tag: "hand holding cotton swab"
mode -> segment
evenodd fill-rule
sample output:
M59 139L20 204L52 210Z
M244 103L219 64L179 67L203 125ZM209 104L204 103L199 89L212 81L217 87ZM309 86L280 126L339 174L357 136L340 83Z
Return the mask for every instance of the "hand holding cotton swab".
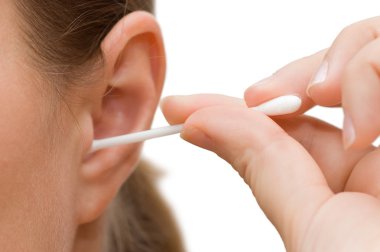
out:
M146 141L150 139L162 137L180 133L183 129L183 125L175 125L166 127L149 130L115 137L98 140L94 140L91 151L92 152L102 149L122 145ZM269 116L274 116L290 114L298 111L302 104L302 100L296 96L291 95L287 96L282 96L260 105L251 109L262 112Z

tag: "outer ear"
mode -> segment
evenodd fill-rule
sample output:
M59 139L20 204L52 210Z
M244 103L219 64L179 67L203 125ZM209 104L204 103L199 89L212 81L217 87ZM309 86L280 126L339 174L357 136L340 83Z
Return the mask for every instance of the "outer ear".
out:
M95 139L109 137L147 129L150 127L161 93L165 72L165 55L161 31L154 17L146 12L139 11L129 14L117 23L101 44L104 61L104 69L103 92L96 99L96 112L92 115L94 124L86 132L94 132ZM87 223L95 220L103 213L116 194L123 183L129 177L137 163L140 154L141 144L117 147L101 150L87 157L83 162L80 169L80 178L78 206L78 220L79 224Z

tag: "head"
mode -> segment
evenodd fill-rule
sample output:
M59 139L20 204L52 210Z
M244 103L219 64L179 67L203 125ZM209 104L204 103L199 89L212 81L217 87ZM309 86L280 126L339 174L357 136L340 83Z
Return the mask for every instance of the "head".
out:
M0 2L0 56L0 99L1 103L0 110L0 150L2 154L0 161L0 245L4 251L94 251L102 247L108 223L107 213L120 189L133 173L139 159L141 144L111 148L89 155L92 140L146 129L150 126L162 89L165 70L165 54L160 29L154 17L145 11L152 11L152 2L148 0L74 0L5 0Z

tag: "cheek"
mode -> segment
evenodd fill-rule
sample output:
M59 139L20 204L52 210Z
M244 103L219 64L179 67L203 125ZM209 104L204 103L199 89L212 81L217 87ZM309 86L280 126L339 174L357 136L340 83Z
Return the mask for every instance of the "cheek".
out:
M72 236L74 232L73 210L74 195L73 191L75 178L73 160L68 159L63 148L58 151L57 145L62 146L60 137L51 125L56 123L49 114L48 103L37 92L36 86L25 81L21 81L16 78L8 78L0 74L0 200L0 247L15 251L14 246L33 248L41 251L58 249L60 243L71 239L67 236Z
M49 113L49 100L41 95L46 88L40 87L31 81L36 79L30 71L30 66L26 66L26 58L25 45L19 41L16 26L15 15L9 6L12 1L0 1L0 96L0 251L70 251L71 244L66 243L74 236L75 228L73 223L74 181L75 174L72 160L68 159L69 155L64 156L64 151L55 149L58 145L62 146L61 138L56 134L57 130L50 126L54 121Z

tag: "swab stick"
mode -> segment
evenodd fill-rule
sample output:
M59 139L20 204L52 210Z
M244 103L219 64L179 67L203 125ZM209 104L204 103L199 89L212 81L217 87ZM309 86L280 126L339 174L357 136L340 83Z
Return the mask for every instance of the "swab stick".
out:
M122 145L134 143L141 142L152 139L171 135L180 133L183 129L183 124L181 125L176 125L153 129L145 131L118 136L94 141L92 146L91 153L101 149ZM250 108L263 113L269 116L275 116L289 114L293 113L299 110L302 104L301 98L291 95L279 97L255 107Z

